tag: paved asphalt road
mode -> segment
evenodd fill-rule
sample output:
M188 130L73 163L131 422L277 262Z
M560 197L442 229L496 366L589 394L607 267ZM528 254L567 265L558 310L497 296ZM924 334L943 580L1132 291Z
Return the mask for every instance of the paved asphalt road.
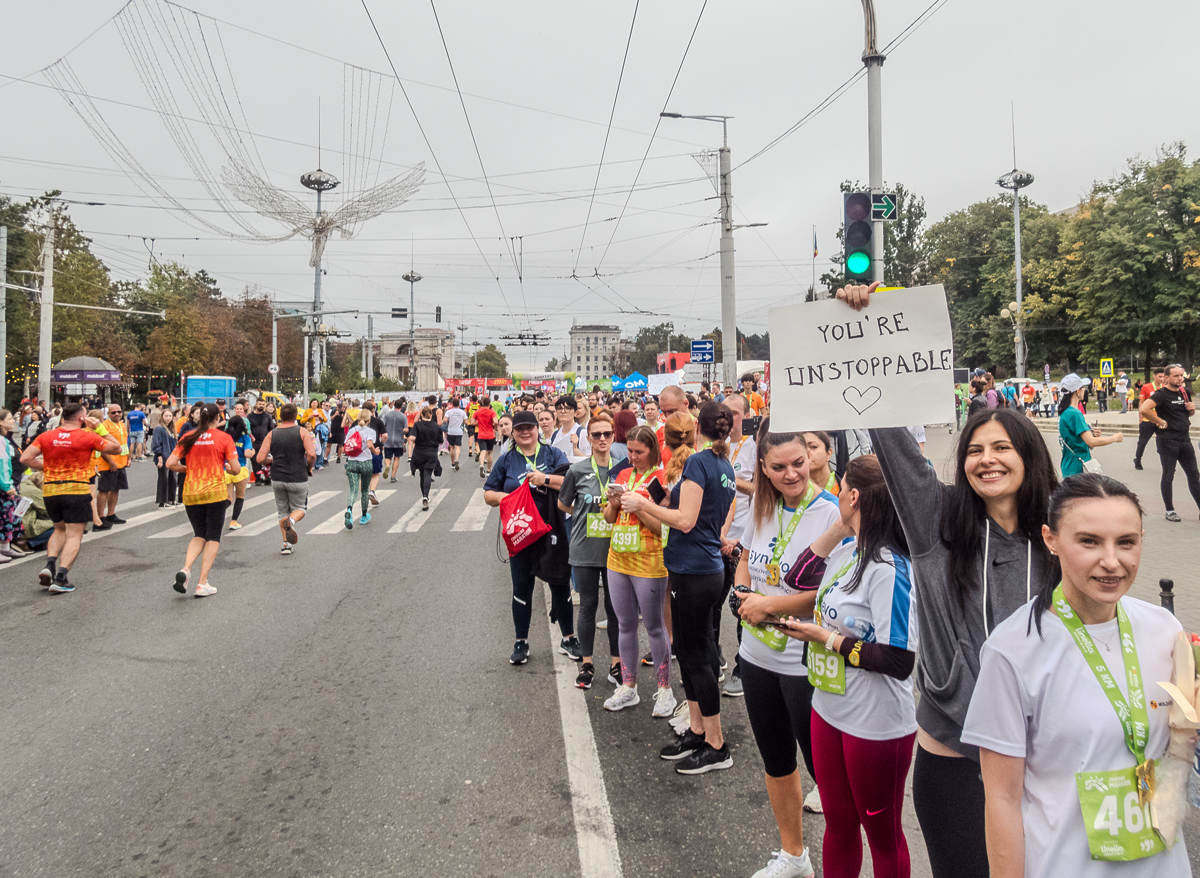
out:
M187 541L184 513L153 508L153 469L138 463L120 511L131 523L85 540L72 595L49 597L35 585L40 560L0 566L0 875L53 878L108 876L632 876L750 876L779 844L742 701L724 699L726 732L734 748L735 768L693 779L678 776L656 754L669 735L664 721L650 719L654 680L641 674L642 706L613 715L599 707L612 688L602 681L586 694L570 687L577 666L553 655L542 595L536 593L530 664L514 669L506 661L512 642L508 570L497 558L496 513L482 511L478 470L449 473L435 484L439 503L429 514L411 511L419 496L414 480L401 477L368 526L346 532L339 522L346 483L338 466L317 474L311 494L328 492L302 525L296 554L281 558L269 489L251 489L243 524L264 523L225 540L211 580L220 594L204 600L180 597L169 587ZM1138 595L1156 600L1158 576L1175 577L1178 613L1187 628L1200 629L1199 578L1194 560L1200 524L1190 503L1179 503L1184 524L1164 523L1153 454L1147 472L1133 473L1129 444L1099 450L1107 471L1130 482L1146 501L1148 545ZM916 876L929 874L910 801L905 816ZM931 427L927 450L940 471L951 450L951 436ZM805 826L814 854L820 850L822 818L809 815ZM733 656L733 624L725 625L724 649ZM1199 834L1193 818L1187 836L1195 851ZM599 631L597 653L608 651Z

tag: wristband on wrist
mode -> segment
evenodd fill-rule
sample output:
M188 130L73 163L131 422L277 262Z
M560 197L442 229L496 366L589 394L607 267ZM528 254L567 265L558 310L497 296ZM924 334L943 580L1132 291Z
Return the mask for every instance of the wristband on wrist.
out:
M831 651L834 650L834 645L835 641L838 636L837 632L831 632L825 643L826 648Z
M106 436L110 434L107 429L102 423L95 429L95 433L100 436Z

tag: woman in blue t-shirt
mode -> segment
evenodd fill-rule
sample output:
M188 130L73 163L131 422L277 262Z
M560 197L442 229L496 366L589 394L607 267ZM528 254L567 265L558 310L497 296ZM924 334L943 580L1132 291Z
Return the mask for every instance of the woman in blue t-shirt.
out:
M1063 478L1082 473L1086 464L1092 460L1091 449L1123 440L1123 432L1101 437L1097 428L1089 427L1077 404L1083 401L1090 379L1083 379L1074 372L1064 377L1060 383L1059 420L1060 445L1062 449L1061 470Z
M713 611L724 595L724 562L720 551L722 530L732 516L735 491L734 471L727 458L727 438L732 428L732 414L720 404L710 401L700 409L697 424L701 449L687 458L680 482L671 490L669 508L660 507L635 494L622 495L622 509L636 513L650 528L666 525L670 528L664 549L664 561L668 574L675 650L689 707L689 728L659 754L665 759L679 762L675 769L682 774L698 774L731 767L732 761L720 724L719 658L712 622Z

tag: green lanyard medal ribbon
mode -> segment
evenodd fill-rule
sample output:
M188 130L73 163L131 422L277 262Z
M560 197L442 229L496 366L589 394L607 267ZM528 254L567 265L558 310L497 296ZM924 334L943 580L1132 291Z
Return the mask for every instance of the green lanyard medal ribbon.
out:
M1061 582L1053 592L1053 605L1059 618L1067 629L1108 699L1122 726L1126 745L1138 763L1135 767L1113 771L1079 772L1075 777L1092 860L1129 861L1149 857L1165 850L1165 845L1153 827L1151 804L1155 791L1155 763L1144 755L1149 733L1148 714L1138 658L1130 621L1121 603L1116 608L1120 644L1126 672L1128 697L1124 696L1079 617L1066 600Z
M810 482L808 488L797 509L785 529L783 522L783 501L779 501L780 530L776 538L771 560L766 569L766 584L770 586L779 586L781 579L781 560L788 544L805 511L816 493L815 486ZM777 628L768 626L754 626L743 620L741 626L767 647L778 652L783 652L788 645L789 637Z
M641 551L641 523L630 513L622 512L619 521L623 518L627 523L630 518L634 519L632 523L618 524L612 527L610 531L612 551L619 553L637 553ZM639 478L635 473L631 474L626 490L630 492L636 492L653 477L656 470L649 470ZM591 527L589 523L589 536Z
M599 512L590 512L586 514L586 536L596 538L610 538L613 530L613 525L605 520L603 511ZM594 457L590 458L592 469L600 489L599 500L599 509L604 510L608 501L608 487L609 481L600 479L599 470Z

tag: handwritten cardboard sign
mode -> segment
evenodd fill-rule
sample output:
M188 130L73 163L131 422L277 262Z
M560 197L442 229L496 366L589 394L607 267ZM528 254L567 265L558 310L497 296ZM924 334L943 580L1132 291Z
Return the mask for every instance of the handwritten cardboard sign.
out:
M939 285L875 293L868 308L857 313L839 299L772 308L770 314L772 391L770 428L775 432L883 427L954 422L953 351L952 334L944 288Z

